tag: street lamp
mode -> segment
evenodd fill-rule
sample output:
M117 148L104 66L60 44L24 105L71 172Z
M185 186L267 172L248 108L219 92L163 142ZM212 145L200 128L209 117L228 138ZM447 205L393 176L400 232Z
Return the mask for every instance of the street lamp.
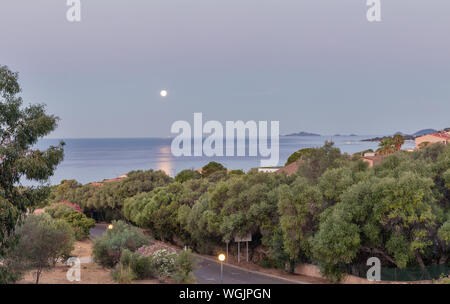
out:
M108 226L108 230L113 230L114 226L111 224L109 225Z
M220 283L223 284L223 263L226 259L226 255L224 253L220 253L218 256L218 261L219 259L221 267L220 274Z

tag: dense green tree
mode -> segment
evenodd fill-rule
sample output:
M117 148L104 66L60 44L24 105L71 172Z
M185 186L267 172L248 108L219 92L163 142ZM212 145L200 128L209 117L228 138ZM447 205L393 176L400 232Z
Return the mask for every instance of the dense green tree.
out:
M203 177L208 177L213 174L217 172L227 172L227 170L222 164L212 161L210 162L202 168L202 173L201 173Z
M342 154L338 148L334 147L334 143L327 141L323 147L317 148L313 148L306 154L302 156L302 161L299 165L296 173L313 181L317 181L318 178L324 173L326 169L331 168L337 168L340 164L346 157Z
M382 178L372 177L350 187L342 196L341 202L323 214L319 231L314 239L313 251L316 259L320 262L325 272L332 277L337 276L336 267L352 262L359 253L367 252L379 256L385 264L402 268L415 263L424 268L424 260L428 248L433 245L432 236L437 227L437 218L433 211L435 201L431 190L433 183L429 178L421 177L411 172L405 172L397 178L389 177Z
M41 183L47 181L63 158L63 142L58 146L52 146L45 150L40 150L33 148L39 139L47 135L56 128L58 119L56 116L46 114L44 105L30 105L24 108L22 98L18 95L21 90L18 81L18 74L12 72L5 66L0 66L0 211L0 258L15 241L11 236L21 217L28 209L32 209L46 199L50 190L47 186L20 187L20 183L25 179ZM7 271L0 265L0 273ZM0 278L7 277L0 274Z
M297 151L290 155L285 164L285 166L287 166L292 163L293 163L302 158L302 156L308 155L308 154L312 152L312 148L304 148Z
M53 188L50 197L50 202L58 202L62 200L77 204L84 210L86 214L99 220L104 220L108 221L122 218L122 207L126 199L140 193L147 193L158 187L167 186L172 179L162 171L157 171L149 170L147 171L132 171L128 173L128 177L119 181L82 185L73 180L68 180L61 182L61 184Z
M183 183L181 182L184 182L193 179L200 179L202 175L196 170L191 170L187 169L179 172L175 177L175 181Z
M322 195L317 186L311 186L305 178L299 177L290 187L286 185L282 185L279 190L281 194L278 203L278 212L280 215L280 225L283 235L283 241L284 249L289 257L290 265L290 272L294 271L295 263L299 260L301 255L305 260L306 256L310 256L310 241L317 229L318 223L318 217L325 207L322 199Z

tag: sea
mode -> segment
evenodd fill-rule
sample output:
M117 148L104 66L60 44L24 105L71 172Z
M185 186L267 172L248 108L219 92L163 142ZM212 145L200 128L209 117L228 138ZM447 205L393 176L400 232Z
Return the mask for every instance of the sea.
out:
M260 157L239 156L231 157L184 156L178 157L173 156L171 149L172 138L110 138L88 139L43 139L36 144L36 148L44 149L52 145L57 145L61 140L65 141L64 152L64 159L48 182L53 185L58 184L63 180L74 179L83 184L116 177L134 170L162 170L172 177L184 169L199 169L211 161L219 162L229 169L241 169L245 171L262 166ZM283 166L290 155L299 149L311 147L320 147L327 141L332 141L343 152L351 154L369 149L377 150L378 142L367 142L361 140L375 137L381 135L357 136L281 136L279 140L279 166ZM413 148L415 145L413 141L406 141L403 148Z

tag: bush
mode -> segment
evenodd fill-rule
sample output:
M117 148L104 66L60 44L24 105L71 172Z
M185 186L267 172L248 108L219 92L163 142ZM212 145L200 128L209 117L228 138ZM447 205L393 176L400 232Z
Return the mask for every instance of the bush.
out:
M149 242L149 237L147 236L138 228L121 221L114 221L113 224L114 229L108 231L95 241L93 248L93 255L95 261L105 267L112 267L119 263L123 249L127 249L134 252L136 249Z
M152 263L152 257L143 255L138 251L133 253L126 248L122 253L120 264L124 267L128 267L128 265L133 272L136 279L147 279L157 277Z
M193 272L195 261L194 255L193 255L191 249L186 251L180 251L177 256L175 262L175 271L173 275L174 280L178 283L195 283L195 275L194 277Z
M152 263L155 273L157 277L161 282L166 280L170 276L172 275L175 269L175 263L177 255L175 251L168 248L162 248L155 251L152 256Z
M116 268L112 274L113 279L117 282L123 284L130 284L136 277L135 273L133 271L130 266L131 265L125 266L121 263L119 263L116 267Z
M95 221L92 219L88 218L83 214L76 212L72 212L62 219L68 222L72 227L74 231L77 240L81 240L89 236L90 230L91 228L95 226Z
M83 214L78 205L69 203L70 202L63 201L46 208L45 211L51 216L56 219L60 219L64 220L69 223L74 231L75 237L77 240L81 240L89 236L90 229L95 225L95 221L87 217Z
M120 283L128 283L132 280L137 279L141 280L145 279L156 278L162 282L171 276L177 283L195 283L195 278L193 274L194 264L194 257L191 251L181 251L178 253L173 249L159 245L154 245L148 246L144 245L134 253L127 249L123 249L120 261L113 272L113 279Z

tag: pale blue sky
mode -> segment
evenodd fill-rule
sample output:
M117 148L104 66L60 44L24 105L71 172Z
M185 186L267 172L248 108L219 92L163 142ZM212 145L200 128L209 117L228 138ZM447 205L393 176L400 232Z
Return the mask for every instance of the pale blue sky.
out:
M0 5L0 62L19 72L25 101L47 103L49 111L61 117L60 127L50 137L149 137L170 135L170 126L176 120L193 121L193 112L203 112L204 120L279 120L282 134L303 130L325 134L389 134L397 131L414 132L420 129L450 127L450 0L382 0L382 23L370 23L366 21L366 0L150 0L82 0L82 23L66 22L66 0L1 0ZM162 87L170 91L166 100L158 97Z

